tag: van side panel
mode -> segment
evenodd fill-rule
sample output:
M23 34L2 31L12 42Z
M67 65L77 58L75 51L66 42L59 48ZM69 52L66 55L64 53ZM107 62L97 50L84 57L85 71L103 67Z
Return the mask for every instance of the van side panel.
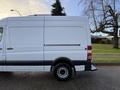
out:
M14 61L21 60L19 61L24 60L22 61L27 60L43 60L43 36L42 31L43 33L43 28L39 27L30 27L32 28L28 27L9 27L8 29L9 35L8 33L9 40L9 44L7 44L6 49L6 58L7 62L9 60L16 60ZM8 50L8 48L13 48L10 50Z
M78 17L74 19L74 17L65 17L67 18L63 17L64 18L60 17L45 17L45 44L44 48L45 60L54 60L60 57L66 57L72 60L87 60L87 51L85 49L87 46L87 33L88 35L86 28L85 29L86 25L86 21L83 19Z
M43 57L43 38L44 22L44 18L38 19L39 20L34 20L34 18L29 18L29 20L28 20L25 18L17 19L17 17L15 21L15 19L9 19L7 28L7 32L6 37L7 35L6 44L6 59L5 63L9 66L6 66L6 71L11 71L9 70L16 71L29 71L33 70L34 71L37 67L33 65L38 63L36 62L40 62L41 64L42 65L38 67L40 71L43 71L43 67L44 68L42 64L44 58ZM22 66L27 66L23 68ZM31 64L31 69L30 67Z

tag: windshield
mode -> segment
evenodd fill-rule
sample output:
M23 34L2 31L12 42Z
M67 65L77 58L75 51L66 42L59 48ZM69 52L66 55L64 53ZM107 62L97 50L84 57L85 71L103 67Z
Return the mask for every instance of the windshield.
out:
M3 28L1 26L0 28L0 42L2 40L3 32Z

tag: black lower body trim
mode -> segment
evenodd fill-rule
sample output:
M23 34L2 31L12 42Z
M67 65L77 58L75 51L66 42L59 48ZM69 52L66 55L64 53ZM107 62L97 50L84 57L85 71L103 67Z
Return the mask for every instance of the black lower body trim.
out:
M40 61L0 61L0 65L14 66L42 66L47 65L45 66L53 65L54 61L52 60L44 60ZM85 65L85 70L88 71L86 70L91 70L91 63L86 61L77 60L73 60L72 63L74 66L79 65Z
M52 65L53 61L42 61L44 60L36 61L26 61L20 60L22 61L1 61L0 64L1 65L16 66L37 66L48 65Z
M72 61L73 65L85 65L89 62L86 61L76 60L74 60Z

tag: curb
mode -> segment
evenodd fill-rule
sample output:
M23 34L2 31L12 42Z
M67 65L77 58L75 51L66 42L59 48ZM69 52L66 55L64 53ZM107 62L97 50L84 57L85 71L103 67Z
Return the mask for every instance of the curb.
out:
M93 63L94 65L99 66L120 66L120 63Z

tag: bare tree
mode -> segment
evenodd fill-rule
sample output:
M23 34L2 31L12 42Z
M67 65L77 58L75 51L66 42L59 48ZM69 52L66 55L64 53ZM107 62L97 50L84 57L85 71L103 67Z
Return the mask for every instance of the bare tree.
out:
M113 48L119 48L118 41L119 40L117 36L118 30L120 27L118 23L119 15L119 5L118 7L119 0L79 0L83 2L84 2L85 8L85 12L87 12L86 14L91 18L89 19L93 21L92 27L94 26L94 28L92 28L92 33L93 32L101 32L106 33L110 35L114 36Z

